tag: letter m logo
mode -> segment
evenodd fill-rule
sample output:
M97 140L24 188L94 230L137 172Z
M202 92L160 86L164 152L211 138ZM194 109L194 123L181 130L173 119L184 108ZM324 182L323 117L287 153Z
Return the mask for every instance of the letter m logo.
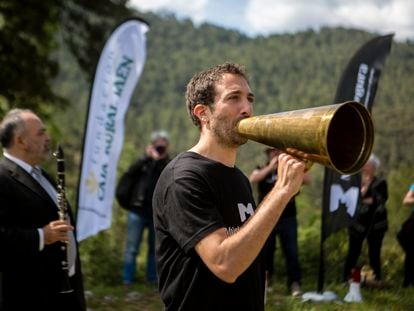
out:
M254 214L254 210L252 204L250 203L246 204L248 205L246 206L242 203L238 203L238 208L241 221L242 222L243 222L247 219L247 215L252 215Z
M331 187L331 193L330 200L329 209L331 213L335 211L339 208L340 202L346 206L347 212L352 218L355 213L359 196L359 187L353 187L349 188L346 192L344 192L342 186L334 183Z

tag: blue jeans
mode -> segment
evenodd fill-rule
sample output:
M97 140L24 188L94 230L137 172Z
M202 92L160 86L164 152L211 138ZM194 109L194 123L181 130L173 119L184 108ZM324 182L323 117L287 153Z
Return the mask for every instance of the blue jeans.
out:
M136 267L136 258L138 254L143 235L144 229L148 228L148 245L147 266L146 273L147 281L153 283L157 282L155 255L155 235L153 221L152 217L145 217L132 212L128 212L127 231L127 239L124 257L123 278L124 284L131 284L135 281Z

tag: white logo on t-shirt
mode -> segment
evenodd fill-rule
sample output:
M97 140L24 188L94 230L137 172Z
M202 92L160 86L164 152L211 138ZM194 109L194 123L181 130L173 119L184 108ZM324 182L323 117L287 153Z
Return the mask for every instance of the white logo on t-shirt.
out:
M240 227L228 227L230 228L225 228L226 234L228 236L230 236L236 233L240 230Z
M252 203L248 203L246 207L243 203L238 203L237 205L239 210L239 214L240 216L241 222L243 222L247 219L247 215L251 215L250 216L254 214L254 211Z

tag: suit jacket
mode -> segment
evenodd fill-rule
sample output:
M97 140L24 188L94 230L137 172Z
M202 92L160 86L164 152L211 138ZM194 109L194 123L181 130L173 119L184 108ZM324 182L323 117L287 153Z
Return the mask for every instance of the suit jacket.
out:
M58 219L58 208L48 194L36 181L32 176L19 166L7 158L3 158L0 162L0 285L1 292L0 302L4 311L37 310L86 310L82 281L82 277L79 256L77 254L75 275L69 279L74 292L69 294L59 294L62 278L62 272L60 260L62 253L59 242L49 245L45 245L42 251L39 251L39 237L38 230L50 222ZM52 179L45 174L46 178Z

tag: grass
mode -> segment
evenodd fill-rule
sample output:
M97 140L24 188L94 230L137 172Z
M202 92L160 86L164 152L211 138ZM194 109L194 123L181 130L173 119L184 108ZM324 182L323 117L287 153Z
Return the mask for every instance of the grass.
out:
M343 261L346 255L347 232L343 230L326 243L325 276L325 290L334 292L337 296L336 301L326 302L304 302L299 298L292 298L286 288L286 275L284 263L279 248L275 257L275 283L267 295L266 311L282 310L296 311L300 310L343 311L353 310L370 311L380 311L384 310L399 311L414 310L414 288L402 289L403 253L395 241L394 234L389 233L386 237L382 252L383 278L388 284L387 288L375 289L361 288L363 303L346 303L343 299L348 292L349 286L339 281L342 275ZM101 242L103 237L88 242L97 241L93 252L83 252L94 255L89 258L84 257L84 272L88 311L160 311L164 309L156 288L145 283L145 268L147 249L147 244L143 243L141 252L137 262L137 274L138 280L137 284L127 289L120 285L121 281L122 261L121 242L114 244L110 250L106 249L107 244ZM303 226L299 231L300 256L302 268L302 291L307 292L314 292L316 287L318 260L318 243L319 230L313 226ZM367 263L369 257L365 246L358 262L362 265Z
M99 286L86 291L86 295L88 311L115 311L113 310L122 311L149 311L162 310L163 306L162 302L160 299L158 292L154 286L143 284L138 284L126 289L122 286L113 287L107 286Z
M289 296L283 283L278 283L273 285L267 296L266 311L271 311L276 310L280 311L287 310L294 311L298 310L339 311L344 310L379 311L383 310L392 311L414 310L414 288L403 289L398 286L394 286L381 289L375 289L361 288L361 294L363 299L363 303L347 303L342 300L348 291L348 287L344 284L331 284L326 286L326 290L334 292L337 296L337 300L329 302L303 302L301 298L294 298ZM101 286L92 288L86 292L89 311L111 311L115 310L124 311L159 311L163 309L163 305L159 297L157 290L152 286L144 284L138 284L127 289L121 286L112 287L110 286ZM311 292L315 290L311 284L305 284L302 289Z

